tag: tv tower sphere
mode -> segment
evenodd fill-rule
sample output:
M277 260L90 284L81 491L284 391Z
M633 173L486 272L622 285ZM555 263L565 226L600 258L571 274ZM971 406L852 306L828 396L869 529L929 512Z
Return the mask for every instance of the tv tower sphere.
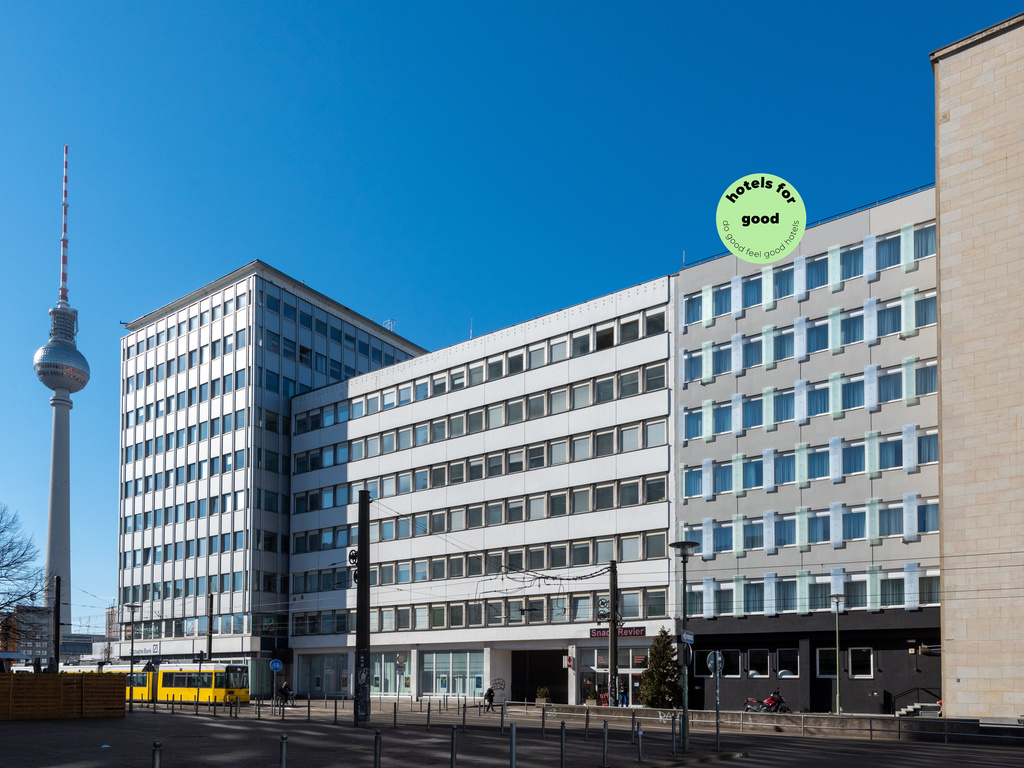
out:
M49 342L36 351L33 362L35 372L44 386L55 391L62 390L70 394L77 393L85 387L90 378L90 368L83 354L77 349L74 339L74 331L77 324L77 312L69 307L58 307L50 309L51 321L51 333Z

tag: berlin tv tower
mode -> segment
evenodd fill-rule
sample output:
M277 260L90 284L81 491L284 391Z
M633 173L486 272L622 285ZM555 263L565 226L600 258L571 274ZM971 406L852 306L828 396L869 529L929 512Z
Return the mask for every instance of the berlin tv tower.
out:
M34 369L42 384L54 392L49 402L53 408L51 463L45 579L45 605L53 608L55 600L63 609L67 605L66 623L70 622L70 521L69 416L72 405L70 395L84 389L90 378L89 365L75 343L78 313L68 303L67 275L68 259L67 214L67 144L64 148L63 201L63 220L59 296L57 305L49 310L51 325L49 341L34 354ZM57 576L61 581L60 595L53 595Z

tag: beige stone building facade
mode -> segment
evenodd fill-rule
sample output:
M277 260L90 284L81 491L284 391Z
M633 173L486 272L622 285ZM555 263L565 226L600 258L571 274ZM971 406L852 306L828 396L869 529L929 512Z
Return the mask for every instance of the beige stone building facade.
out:
M947 715L989 719L1024 716L1024 457L1022 453L1024 410L1024 314L1020 295L1024 281L1024 161L1021 151L1024 122L1024 18L1022 14L933 52L932 57L936 89L936 148L938 247L939 408L942 517L942 690Z

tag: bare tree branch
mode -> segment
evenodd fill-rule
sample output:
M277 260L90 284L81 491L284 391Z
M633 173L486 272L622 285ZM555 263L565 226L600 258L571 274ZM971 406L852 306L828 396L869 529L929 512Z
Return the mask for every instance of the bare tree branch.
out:
M9 509L6 504L0 503L0 612L7 612L17 605L33 603L43 587L43 570L35 564L39 554L30 535L24 533L17 513Z

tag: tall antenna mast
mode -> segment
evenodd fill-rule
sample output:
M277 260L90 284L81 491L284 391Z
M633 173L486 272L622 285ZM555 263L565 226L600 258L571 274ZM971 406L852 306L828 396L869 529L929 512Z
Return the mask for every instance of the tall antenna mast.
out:
M61 266L59 296L58 307L68 307L67 271L68 267L68 241L67 232L68 198L67 188L68 180L68 145L64 145L63 181L63 198L62 205L63 215L61 243Z

